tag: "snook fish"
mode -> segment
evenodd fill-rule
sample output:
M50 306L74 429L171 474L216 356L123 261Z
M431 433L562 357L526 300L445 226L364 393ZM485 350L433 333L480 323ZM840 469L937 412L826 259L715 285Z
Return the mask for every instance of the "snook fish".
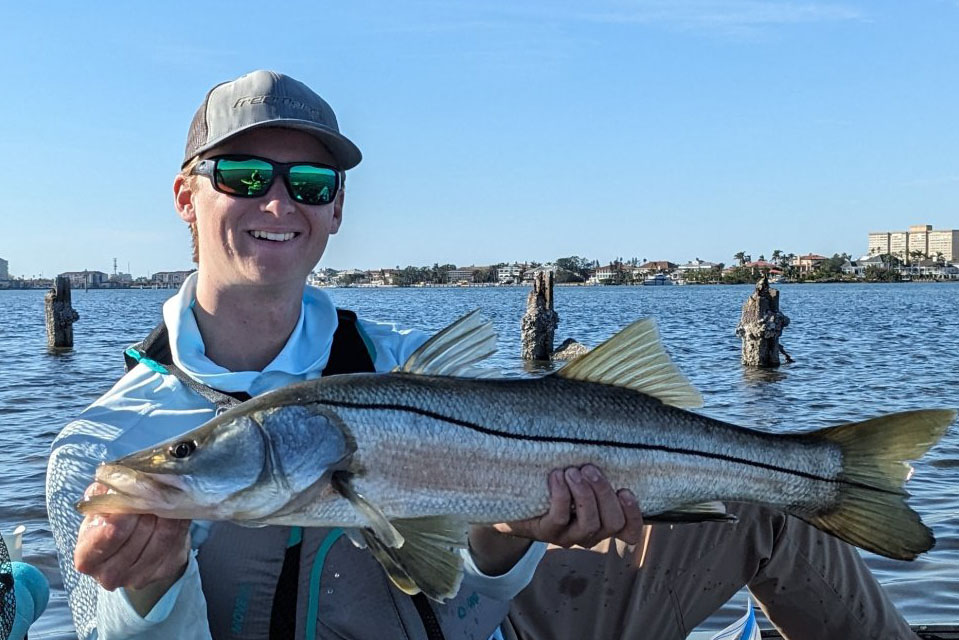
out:
M79 503L82 512L152 513L162 517L236 521L241 524L345 527L356 544L368 547L400 588L441 601L457 593L462 574L461 549L470 523L497 523L545 514L549 504L546 478L552 469L594 462L615 486L632 489L649 523L729 519L720 500L752 502L776 507L852 544L891 558L911 559L934 546L934 535L907 504L903 484L913 471L906 461L919 458L940 439L957 415L955 410L910 411L804 433L774 434L740 427L688 411L703 400L667 357L652 320L640 320L553 374L533 379L490 379L478 377L476 364L495 350L493 329L473 312L433 337L393 373L338 375L289 386L246 401L182 436L100 466L95 477L112 490Z

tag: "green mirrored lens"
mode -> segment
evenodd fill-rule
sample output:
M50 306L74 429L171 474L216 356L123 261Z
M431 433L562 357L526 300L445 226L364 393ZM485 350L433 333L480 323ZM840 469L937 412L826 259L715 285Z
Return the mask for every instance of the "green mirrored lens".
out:
M291 194L297 201L307 204L325 204L330 202L334 196L337 183L337 175L335 170L329 168L306 165L297 165L290 168L289 179Z
M220 159L217 163L216 180L220 189L228 193L243 197L257 197L268 191L273 179L273 167L267 162L255 159L237 160Z

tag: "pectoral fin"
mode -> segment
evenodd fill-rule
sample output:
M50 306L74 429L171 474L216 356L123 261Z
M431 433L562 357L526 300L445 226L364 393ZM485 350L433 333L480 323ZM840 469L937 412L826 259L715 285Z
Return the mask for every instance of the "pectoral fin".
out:
M737 520L736 516L727 512L723 502L709 502L699 504L687 505L654 515L644 516L644 521L648 523L691 523L716 521L733 522Z
M367 546L399 589L410 595L422 592L428 597L441 603L457 594L463 577L463 559L458 550L467 546L468 523L446 516L431 517L392 521L406 542L400 548L393 548L386 545L370 530L361 530Z
M371 529L382 545L394 548L400 547L405 543L402 535L386 517L380 508L370 502L356 491L349 480L349 476L342 473L335 473L332 478L333 487L366 519Z

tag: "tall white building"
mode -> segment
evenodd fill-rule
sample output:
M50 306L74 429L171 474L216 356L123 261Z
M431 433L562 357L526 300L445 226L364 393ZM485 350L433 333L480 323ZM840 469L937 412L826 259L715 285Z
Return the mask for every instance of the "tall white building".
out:
M0 258L0 280L8 280L9 278L8 265L8 261L4 259Z
M959 230L933 230L932 225L914 225L909 227L908 231L892 231L870 232L868 236L868 255L875 255L892 254L904 261L911 262L913 258L913 252L921 252L923 257L935 259L941 254L941 258L948 262L959 261Z

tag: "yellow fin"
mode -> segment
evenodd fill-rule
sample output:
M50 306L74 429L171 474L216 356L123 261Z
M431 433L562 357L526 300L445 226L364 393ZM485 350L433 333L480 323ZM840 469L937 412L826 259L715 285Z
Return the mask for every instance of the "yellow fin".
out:
M824 429L804 436L813 439L822 438L838 445L842 449L843 470L837 503L822 513L790 512L822 530L867 550L894 559L911 560L936 544L933 532L921 521L920 516L905 503L909 495L903 486L912 474L912 468L906 461L917 459L939 441L956 418L958 412L950 409L908 411Z
M570 379L625 387L654 397L669 405L681 408L695 408L703 406L703 398L673 363L661 344L655 322L651 317L634 322L588 353L578 357L559 370L555 375Z
M346 475L334 474L331 479L331 483L340 495L347 499L356 511L366 519L371 529L382 543L389 547L396 548L402 546L405 542L402 535L387 518L380 508L372 503L356 491Z
M370 551L383 567L396 586L409 595L422 591L426 596L440 603L455 596L459 589L463 575L463 558L459 551L467 546L468 523L448 516L437 516L412 519L398 519L391 522L401 533L406 542L400 548L393 548L386 545L370 530L361 530Z
M487 358L495 353L497 340L491 322L483 319L477 308L442 330L414 351L403 365L394 369L395 371L425 375L438 375L468 377L485 377L498 374L495 370L473 366L478 362Z

